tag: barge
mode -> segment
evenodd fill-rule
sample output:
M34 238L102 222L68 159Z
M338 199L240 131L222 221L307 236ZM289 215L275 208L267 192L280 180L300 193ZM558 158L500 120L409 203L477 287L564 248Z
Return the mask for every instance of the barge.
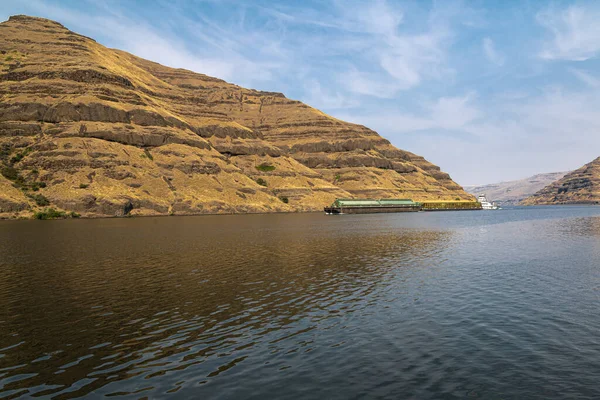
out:
M479 202L471 201L427 201L422 203L414 201L410 199L336 199L331 206L323 208L326 214L353 214L376 213L416 212L419 211L450 211L473 210L481 210L483 205Z
M331 206L323 208L326 214L352 214L375 213L415 212L422 210L422 203L415 202L410 199L336 199Z

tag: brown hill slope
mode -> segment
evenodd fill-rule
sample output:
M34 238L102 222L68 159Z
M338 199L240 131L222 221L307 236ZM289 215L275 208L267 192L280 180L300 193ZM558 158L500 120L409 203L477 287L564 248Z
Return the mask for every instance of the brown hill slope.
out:
M470 196L445 173L421 157L394 147L385 139L366 127L341 121L281 94L247 89L199 73L165 67L121 51L109 49L50 20L25 16L15 16L0 25L0 162L3 176L0 180L0 214L28 213L49 206L90 216L262 212L318 210L338 197L409 197L419 200L472 200Z
M562 178L544 188L530 197L524 200L521 204L530 205L555 204L600 204L600 157L590 163L585 165L581 168L569 173Z

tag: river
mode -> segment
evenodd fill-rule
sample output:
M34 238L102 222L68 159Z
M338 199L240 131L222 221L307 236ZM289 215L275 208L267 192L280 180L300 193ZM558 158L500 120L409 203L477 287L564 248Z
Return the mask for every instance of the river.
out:
M289 214L38 221L0 221L0 398L36 396L61 399L73 397L263 399L438 398L527 399L600 398L600 207L558 206L479 211L327 216L320 214Z

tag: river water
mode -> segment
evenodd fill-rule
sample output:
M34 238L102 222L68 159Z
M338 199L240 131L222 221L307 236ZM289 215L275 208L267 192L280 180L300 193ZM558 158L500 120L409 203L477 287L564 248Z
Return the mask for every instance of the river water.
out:
M318 214L216 216L44 221L0 221L0 398L20 397L68 398L77 397L261 399L312 398L434 398L529 399L600 398L600 207L519 207L497 211L452 212L330 216Z

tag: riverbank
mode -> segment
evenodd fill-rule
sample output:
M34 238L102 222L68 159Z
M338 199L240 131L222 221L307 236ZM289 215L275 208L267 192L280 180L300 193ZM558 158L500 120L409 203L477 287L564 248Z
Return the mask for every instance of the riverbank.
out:
M322 213L322 210L311 210L277 211L269 212L259 211L204 213L171 213L167 214L157 213L138 213L133 210L125 215L113 215L81 214L49 207L49 208L12 213L0 213L0 220L44 220L67 219L102 219L125 218L154 217L185 216L231 215L262 214L303 214ZM422 202L422 211L450 211L473 210L481 210L481 205L476 202L450 202L446 201L434 202Z

